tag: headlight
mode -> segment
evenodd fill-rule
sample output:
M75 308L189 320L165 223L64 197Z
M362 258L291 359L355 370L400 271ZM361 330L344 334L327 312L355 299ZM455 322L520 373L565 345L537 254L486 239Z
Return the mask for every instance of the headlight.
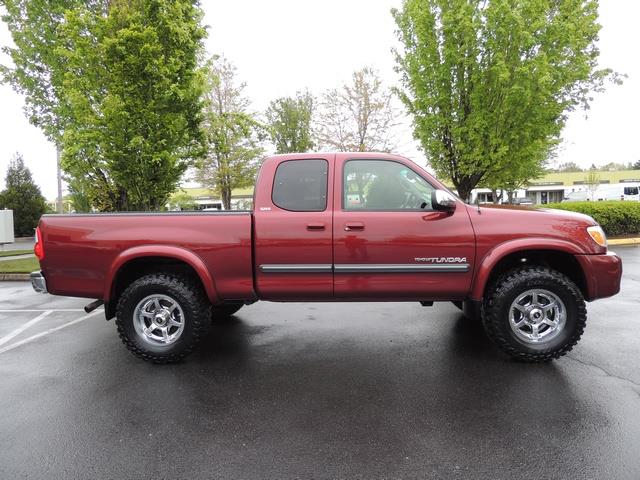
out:
M607 243L606 236L604 232L600 226L591 226L587 228L587 231L593 240L599 245L603 247L607 247Z

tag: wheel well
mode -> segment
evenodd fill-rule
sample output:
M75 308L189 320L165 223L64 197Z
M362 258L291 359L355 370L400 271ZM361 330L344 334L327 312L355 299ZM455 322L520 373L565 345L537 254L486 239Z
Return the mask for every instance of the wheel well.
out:
M493 268L485 286L485 293L492 283L503 273L519 266L532 265L544 266L555 270L569 277L578 287L584 296L587 297L586 281L581 267L576 259L572 254L556 250L528 250L524 251L520 251L509 254L502 258Z
M174 258L166 257L141 257L129 261L120 267L113 279L112 283L110 300L105 305L106 318L110 319L114 317L117 303L122 293L131 283L144 276L153 273L179 273L191 278L204 288L201 279L193 268L188 263Z

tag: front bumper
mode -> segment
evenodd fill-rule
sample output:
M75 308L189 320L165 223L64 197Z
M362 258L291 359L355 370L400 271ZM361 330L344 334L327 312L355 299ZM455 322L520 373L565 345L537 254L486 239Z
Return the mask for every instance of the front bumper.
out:
M616 294L620 291L620 287L622 272L622 260L613 252L610 251L605 254L591 255L578 255L576 256L581 264L585 276L587 291L587 300L593 300L612 296Z
M35 271L30 274L30 278L32 286L35 291L39 293L47 293L47 287L46 280L41 271Z

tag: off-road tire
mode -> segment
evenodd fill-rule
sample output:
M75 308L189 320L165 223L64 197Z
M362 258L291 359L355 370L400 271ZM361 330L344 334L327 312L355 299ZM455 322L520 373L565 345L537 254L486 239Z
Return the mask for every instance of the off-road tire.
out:
M116 310L116 324L120 338L126 347L135 355L144 360L156 363L172 363L180 361L189 354L206 334L210 325L211 305L200 283L186 276L172 273L157 273L144 276L129 285L119 298ZM170 345L156 346L144 341L135 331L134 323L134 311L138 303L145 297L155 293L159 293L171 297L178 302L184 313L184 330L178 339Z
M503 274L488 287L481 309L482 321L487 335L502 351L519 360L526 362L546 362L564 355L576 345L585 329L587 313L583 295L574 282L562 273L546 267L532 266L514 269ZM514 299L523 292L537 288L545 289L557 295L566 307L566 320L563 330L554 338L538 345L527 344L516 336L509 325L509 310Z
M212 308L211 320L214 324L218 319L224 320L233 315L242 308L245 304L224 304L220 305L214 306Z

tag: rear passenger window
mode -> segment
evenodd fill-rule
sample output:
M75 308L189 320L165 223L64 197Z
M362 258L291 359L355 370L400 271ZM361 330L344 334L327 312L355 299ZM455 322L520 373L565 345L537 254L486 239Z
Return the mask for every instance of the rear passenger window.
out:
M285 210L305 212L312 211L322 211L326 209L327 202L328 162L324 160L292 160L283 162L277 167L272 192L272 200L275 205Z

